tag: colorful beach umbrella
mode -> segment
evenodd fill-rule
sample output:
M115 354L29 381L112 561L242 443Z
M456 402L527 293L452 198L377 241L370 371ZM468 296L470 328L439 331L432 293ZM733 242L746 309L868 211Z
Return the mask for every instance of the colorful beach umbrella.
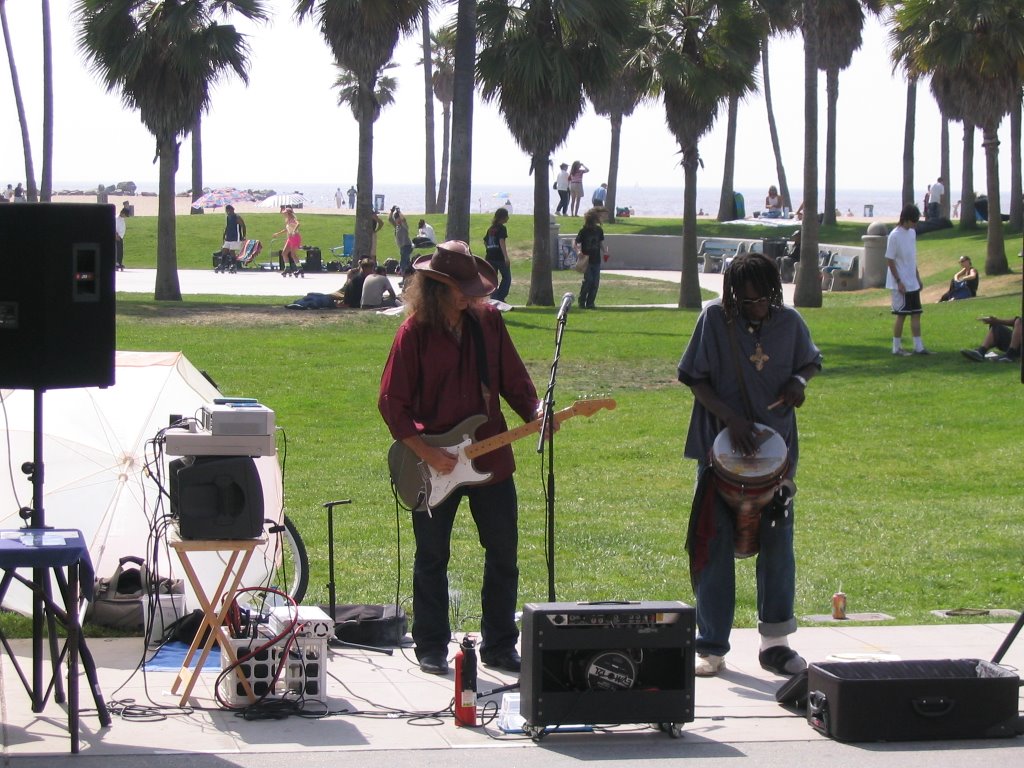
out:
M251 202L255 199L249 192L232 188L223 188L221 189L216 189L206 193L192 203L192 208L216 208L240 202Z

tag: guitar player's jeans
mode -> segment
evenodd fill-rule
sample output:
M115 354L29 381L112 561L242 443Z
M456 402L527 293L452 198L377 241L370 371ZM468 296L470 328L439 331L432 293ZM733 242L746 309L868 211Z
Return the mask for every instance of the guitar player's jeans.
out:
M730 649L729 639L735 614L736 590L734 543L734 516L720 496L716 500L714 513L715 533L710 542L709 561L700 574L696 592L696 615L698 630L696 649L699 654L725 655ZM756 575L758 626L759 634L766 637L783 637L795 632L797 627L794 615L795 587L795 559L793 543L793 507L791 502L788 516L772 525L762 518L760 529L760 550L756 557Z
M482 615L481 625L482 647L490 655L515 647L519 635L515 622L519 572L517 562L518 535L517 516L517 496L514 479L510 478L495 484L463 487L428 514L421 511L412 513L416 548L413 577L413 638L415 642L417 658L432 654L446 654L450 638L448 568L452 527L462 498L466 497L478 531L479 542L485 551L483 581L481 593Z

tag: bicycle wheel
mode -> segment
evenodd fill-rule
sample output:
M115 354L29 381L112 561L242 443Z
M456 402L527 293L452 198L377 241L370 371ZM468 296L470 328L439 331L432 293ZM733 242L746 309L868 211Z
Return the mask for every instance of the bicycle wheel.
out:
M284 514L282 527L275 526L270 532L280 533L280 544L282 552L281 564L275 571L271 582L274 587L288 594L297 603L301 602L307 590L309 581L309 564L307 552L303 541L295 524L288 516Z

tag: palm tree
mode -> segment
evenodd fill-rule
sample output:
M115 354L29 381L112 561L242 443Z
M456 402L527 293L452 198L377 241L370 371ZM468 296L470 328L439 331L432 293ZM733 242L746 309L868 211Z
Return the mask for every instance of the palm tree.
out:
M476 0L458 0L456 23L456 36L453 73L451 154L454 159L451 166L451 182L448 202L447 239L469 240L471 204L472 138L475 87L476 45Z
M421 14L421 36L422 58L419 62L423 68L424 80L425 140L425 171L424 180L425 202L424 213L435 213L436 174L434 97L431 49L432 37L430 30L430 3L423 6Z
M191 0L78 0L76 11L79 21L77 44L90 65L102 79L108 93L118 89L125 107L139 110L141 120L155 138L159 170L156 300L181 300L177 270L174 198L180 139L193 127L197 116L209 105L211 85L222 75L232 71L247 83L247 45L242 34L231 25L217 24L212 15L236 12L248 19L261 20L267 18L262 0Z
M16 105L22 137L26 178L26 189L27 199L31 202L35 202L37 193L35 183L29 129L20 87L6 12L6 0L0 0L0 23L2 27Z
M850 65L853 53L860 48L865 17L864 10L878 14L884 5L880 0L834 0L817 4L818 67L826 73L827 119L824 201L823 205L824 224L835 225L836 193L837 104L838 98L839 72Z
M1022 113L1022 92L1018 89L1015 101L1010 113L1011 123L1011 183L1010 212L1009 227L1019 230L1024 228L1024 183L1022 183L1022 157L1021 153Z
M740 95L753 89L760 46L766 27L763 17L754 14L749 4L743 0L655 0L653 19L654 46L657 52L657 76L664 99L667 125L680 147L685 178L684 197L682 268L679 303L680 308L700 308L701 300L697 269L696 214L697 170L700 163L699 141L712 127L722 103L734 95Z
M1006 274L1009 270L1004 246L999 194L998 155L998 128L1003 117L1017 104L1024 67L1024 10L1019 3L992 3L985 0L963 0L954 4L931 0L906 0L896 10L896 23L905 28L928 28L928 34L921 41L915 52L918 68L932 75L932 89L944 114L981 128L985 152L989 215L988 219L985 273L989 275ZM964 193L962 207L968 211Z
M356 81L353 112L358 114L359 127L355 248L357 254L369 253L374 223L372 198L373 192L373 122L380 106L376 103L375 90L382 71L391 59L400 36L413 31L427 0L297 0L294 13L300 21L312 17L330 48L338 65L353 75Z
M348 105L357 121L361 120L364 100L360 98L360 82L358 76L336 63L339 72L333 84L339 91L338 100L339 105ZM371 122L375 122L379 119L382 109L394 103L397 86L397 80L393 77L386 75L380 75L374 83L371 118ZM395 63L389 63L384 68L385 70L395 68Z
M646 36L638 25L616 54L622 63L618 77L601 87L591 84L586 87L586 91L596 114L608 117L611 125L610 154L606 196L604 206L607 211L606 221L614 223L622 123L624 118L630 116L638 105L652 95L650 89L650 66L643 49Z
M821 276L817 258L819 243L818 200L818 76L818 54L819 48L817 10L819 4L817 0L804 0L801 11L804 42L804 137L803 212L801 231L801 256L796 273L794 291L794 305L798 307L822 307Z
M484 99L495 100L516 143L531 157L530 171L534 176L534 235L532 272L527 304L549 306L553 303L549 205L549 164L551 154L562 144L584 109L584 87L599 88L612 77L617 62L614 54L627 29L635 27L635 3L622 1L586 0L560 2L549 0L478 0L478 20L481 49L478 60L478 72Z
M433 61L432 72L433 94L442 105L442 154L436 201L433 211L442 214L447 208L448 183L452 138L452 106L454 95L455 56L456 34L454 27L448 26L431 35Z
M194 123L190 130L191 148L191 199L194 203L204 194L202 148L202 115L198 114L195 119ZM190 208L190 212L202 213L203 209Z
M40 201L49 203L52 198L52 170L54 127L53 78L51 21L49 0L41 0L42 22L43 64L43 138Z
M798 25L796 0L754 0L752 6L755 12L764 15L768 23L768 29L761 45L761 77L765 101L769 132L776 164L779 192L785 207L793 209L781 152L781 145L774 112L769 63L769 41L771 36L791 32ZM738 95L729 98L726 153L723 162L723 177L718 216L721 222L735 217L735 203L734 178L739 100Z

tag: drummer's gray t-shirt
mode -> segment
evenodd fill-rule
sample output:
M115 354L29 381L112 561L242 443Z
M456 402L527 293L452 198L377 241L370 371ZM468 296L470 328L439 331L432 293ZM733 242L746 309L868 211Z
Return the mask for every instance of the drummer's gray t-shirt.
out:
M815 364L820 370L822 359L820 351L812 341L809 330L799 313L790 307L774 308L762 324L758 336L749 331L741 317L734 325L739 354L738 364L730 341L724 308L719 300L708 305L701 314L678 366L678 380L689 386L706 380L720 398L739 414L746 412L737 376L737 366L742 373L753 410L752 419L776 430L788 445L790 465L788 476L795 476L799 453L795 409L783 406L768 410L767 406L776 401L782 388L793 375L809 364ZM685 457L706 463L717 435L725 426L695 398L684 451ZM749 358L754 355L758 338L765 357L762 370L758 371Z

